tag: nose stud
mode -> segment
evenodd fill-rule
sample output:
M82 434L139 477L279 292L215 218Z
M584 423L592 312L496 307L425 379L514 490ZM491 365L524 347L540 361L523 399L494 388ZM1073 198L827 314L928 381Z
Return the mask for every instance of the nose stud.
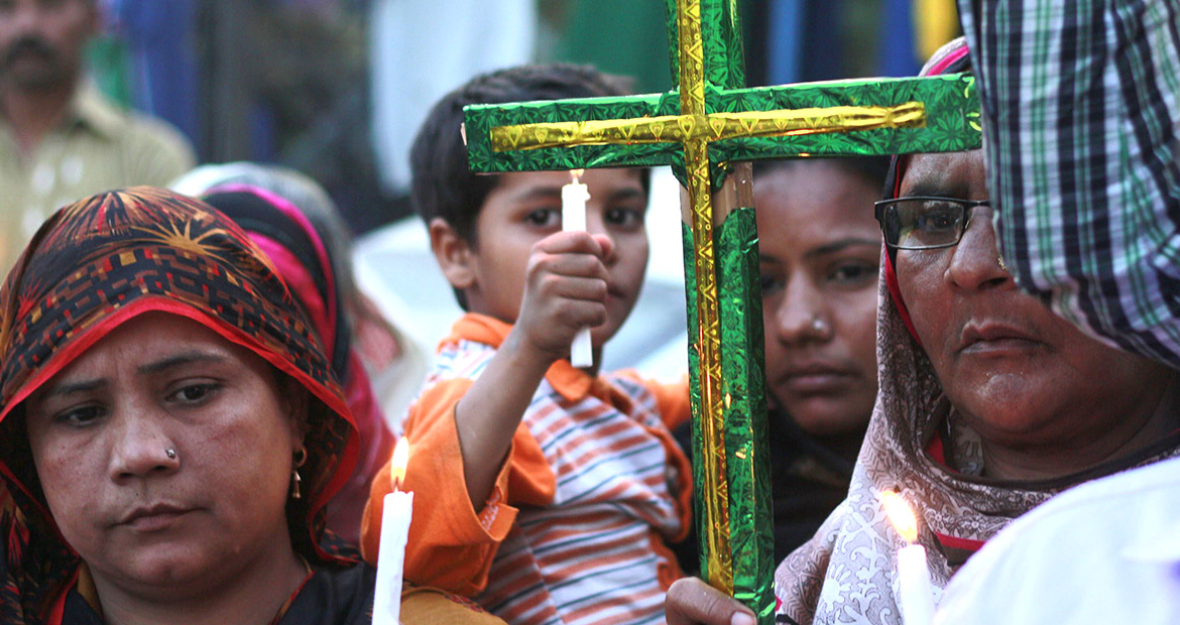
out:
M815 334L822 335L827 333L828 328L827 324L823 321L818 314L812 319L811 328Z
M166 456L170 459L176 459L177 453L174 448L170 447L165 450Z

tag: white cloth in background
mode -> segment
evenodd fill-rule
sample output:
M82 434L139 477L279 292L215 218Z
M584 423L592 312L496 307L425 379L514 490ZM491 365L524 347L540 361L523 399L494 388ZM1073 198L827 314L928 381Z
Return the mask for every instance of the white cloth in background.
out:
M968 561L947 587L934 622L939 625L1110 623L1143 625L1180 623L1180 457L1107 477L1066 491L1011 524Z
M430 107L444 95L478 74L533 61L538 25L535 0L437 0L412 2L407 0L375 0L372 4L370 26L370 55L372 90L373 140L383 184L391 191L407 191L410 181L409 148Z

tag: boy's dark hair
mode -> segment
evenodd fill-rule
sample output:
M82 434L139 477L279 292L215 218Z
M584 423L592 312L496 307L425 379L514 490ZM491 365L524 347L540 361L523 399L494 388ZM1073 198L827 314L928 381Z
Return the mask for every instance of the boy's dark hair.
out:
M603 73L592 67L567 64L541 64L515 67L480 75L442 98L432 109L420 129L411 148L410 161L412 175L411 204L414 211L428 223L435 217L442 217L469 245L476 246L475 222L486 198L499 182L498 175L475 175L469 170L466 149L461 137L460 127L464 120L462 108L470 104L496 104L522 101L631 95L631 81L627 78ZM643 172L643 185L646 192L649 182L648 169Z
M891 160L889 156L868 156L864 157L843 157L823 159L823 162L835 166L849 174L859 177L876 188L882 187L889 173ZM756 182L760 174L768 174L777 170L790 168L800 163L815 161L815 159L791 159L754 161L754 179Z

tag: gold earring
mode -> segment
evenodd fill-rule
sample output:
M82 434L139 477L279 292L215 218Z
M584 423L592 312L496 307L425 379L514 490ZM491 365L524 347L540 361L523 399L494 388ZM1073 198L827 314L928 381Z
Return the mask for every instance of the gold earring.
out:
M301 446L298 459L295 462L295 466L292 470L292 498L297 500L302 498L300 486L302 481L298 469L303 466L307 459L307 453L306 448Z

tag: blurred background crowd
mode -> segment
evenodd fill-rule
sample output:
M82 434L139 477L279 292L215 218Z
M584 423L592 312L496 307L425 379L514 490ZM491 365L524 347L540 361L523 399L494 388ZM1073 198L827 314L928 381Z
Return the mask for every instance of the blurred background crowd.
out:
M120 157L102 156L102 133L88 158L84 147L22 133L38 121L20 117L13 102L4 103L19 157L6 168L28 179L11 181L7 225L11 261L51 210L72 200L105 161L125 160L123 173L93 183L97 189L137 182L164 186L193 165L245 162L279 166L302 173L324 188L356 242L353 254L358 285L404 331L403 346L428 353L461 313L429 250L426 230L409 208L409 145L431 104L478 73L525 63L560 61L592 64L605 71L634 78L636 93L670 90L665 2L656 0L253 0L1 0L0 26L7 25L9 80L25 75L26 110L45 110L39 98L53 72L35 41L20 47L28 32L65 50L75 28L88 39L79 73L84 92L100 92L109 105L170 123L191 144L191 153L169 129L151 143L123 147ZM748 86L859 77L915 75L924 58L959 32L955 0L741 0ZM605 356L605 368L634 367L658 378L678 377L685 369L685 311L669 304L684 297L678 185L667 171L655 172L648 220L652 251L647 283L635 313ZM79 129L102 130L102 122L83 106L69 141L77 141ZM101 23L87 26L80 7L93 4Z
M357 235L409 214L407 150L428 105L478 72L533 61L569 61L593 64L606 71L635 77L637 93L664 91L670 87L664 4L659 0L430 0L102 0L106 24L88 54L93 77L101 90L120 103L165 119L189 137L201 162L254 161L281 164L306 173L326 188ZM923 60L959 29L953 0L742 0L749 86L854 77L915 75ZM806 49L808 64L799 62Z

